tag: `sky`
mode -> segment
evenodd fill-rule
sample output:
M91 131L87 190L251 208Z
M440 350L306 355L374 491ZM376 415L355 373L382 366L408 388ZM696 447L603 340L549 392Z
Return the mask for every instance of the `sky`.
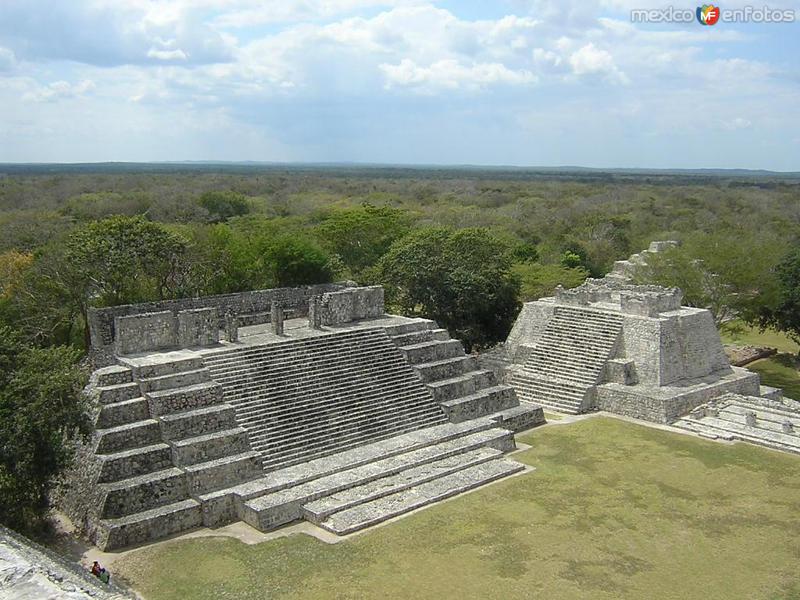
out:
M769 9L795 10L795 23L633 23L631 9L697 9L678 0L280 0L0 0L0 162L66 162L199 160L547 166L571 165L604 168L747 168L800 172L800 0L769 3ZM723 10L746 6L747 2L723 4Z

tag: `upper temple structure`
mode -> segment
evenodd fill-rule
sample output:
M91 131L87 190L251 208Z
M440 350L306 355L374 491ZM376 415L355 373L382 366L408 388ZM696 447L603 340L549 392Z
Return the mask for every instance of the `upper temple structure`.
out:
M90 442L79 448L79 457L60 494L59 505L99 548L109 550L142 543L201 526L215 527L242 520L263 532L303 518L337 534L346 534L526 469L503 455L515 448L514 433L545 422L541 407L520 402L513 388L500 382L431 320L385 315L383 288L330 284L95 309L89 315L94 371L86 391L94 410L95 432Z
M503 366L505 378L516 390L520 400L536 403L550 409L573 414L601 410L659 423L671 423L706 401L726 393L754 396L779 397L780 391L760 385L758 375L743 368L732 367L725 354L711 314L708 310L682 306L681 290L632 284L631 276L648 255L672 246L676 242L654 242L648 251L617 263L613 272L603 279L591 280L572 290L557 289L555 296L525 304L501 352L489 353L484 362Z
M731 392L751 396L778 396L780 391L760 385L758 375L742 368L732 367L726 357L711 313L707 310L682 306L681 290L633 284L630 277L647 255L673 246L676 242L653 242L649 250L616 264L613 272L602 279L590 279L579 287L569 290L558 288L554 296L525 304L501 352L491 353L486 362L502 365L506 379L517 391L519 398L557 411L575 414L595 410L601 410L660 423L671 423L699 405L719 395Z

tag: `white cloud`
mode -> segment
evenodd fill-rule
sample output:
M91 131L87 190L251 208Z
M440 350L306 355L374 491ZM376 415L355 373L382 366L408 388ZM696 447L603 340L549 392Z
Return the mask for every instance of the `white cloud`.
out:
M188 57L186 53L180 49L175 49L171 50L151 48L146 55L149 57L164 61L179 60L185 61Z
M579 49L571 54L569 61L573 73L578 76L593 75L603 75L607 80L622 83L626 83L628 80L627 76L618 69L611 54L605 50L597 48L592 42L583 46Z
M36 86L32 89L23 95L23 101L32 102L43 102L54 101L63 98L72 98L86 95L90 91L94 90L96 86L94 82L90 80L84 80L76 84L72 84L64 80L60 80L51 83L45 86Z
M452 59L438 61L426 67L420 66L408 59L403 59L398 65L384 64L380 66L386 78L386 87L412 87L429 93L441 90L456 90L460 89L477 90L495 84L518 85L530 84L536 82L536 76L529 71L514 71L498 63L480 63L468 65L461 64Z
M742 117L736 117L730 120L722 121L721 126L725 129L731 131L750 128L752 126L752 122Z

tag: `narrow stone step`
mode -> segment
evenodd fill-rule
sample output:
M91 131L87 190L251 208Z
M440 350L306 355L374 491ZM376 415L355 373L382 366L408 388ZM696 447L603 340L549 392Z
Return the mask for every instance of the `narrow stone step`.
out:
M221 403L223 396L223 389L220 384L211 381L178 388L159 391L147 392L145 396L148 402L149 409L152 416L162 416L169 415L183 411L198 409Z
M419 485L411 489L402 491L335 513L320 523L321 527L338 535L346 535L430 504L462 493L523 470L525 465L502 459L497 459L461 470Z
M334 345L324 348L307 347L299 348L291 352L287 351L281 351L268 347L261 347L251 354L242 356L237 355L206 362L207 368L212 371L239 369L260 369L280 365L284 369L302 365L308 361L319 364L325 364L337 358L338 350L343 342L339 339L339 345ZM381 337L367 340L350 340L348 357L368 353L372 350L386 348L386 338Z
M176 465L185 466L216 459L232 454L239 454L251 450L246 430L242 426L229 429L223 430L171 442L172 459Z
M105 429L99 429L95 431L96 441L96 453L101 454L109 454L129 449L151 445L161 441L158 422L152 419L146 420Z
M186 531L202 525L202 516L200 508L200 503L192 499L187 499L181 501L116 519L107 519L101 520L98 526L98 532L95 542L102 551L113 551L134 545L151 541L176 533Z
M169 390L175 388L185 387L209 381L210 377L210 373L206 368L199 369L170 374L148 378L139 379L139 383L143 391L148 392L155 392Z
M422 484L447 475L502 457L504 453L491 448L480 448L410 468L399 473L381 478L365 484L349 488L306 504L302 508L303 517L318 525L333 514Z
M162 443L100 456L102 460L98 483L108 483L135 477L149 473L166 469L172 466L171 452L169 446Z
M350 445L368 443L372 438L383 438L446 422L444 415L431 415L416 411L396 418L372 421L360 427L342 427L333 432L330 437L311 437L298 439L296 437L273 432L253 433L251 445L265 456L265 464L277 460L282 461L291 456L296 456L298 460L305 460L310 453L327 452L336 452L346 444Z
M419 405L428 405L432 412L439 412L435 403L432 402L430 396L422 391L411 389L401 389L384 396L378 393L352 398L329 399L329 402L322 404L314 404L303 410L291 410L291 407L282 411L274 410L271 405L264 406L262 411L254 412L243 411L237 406L237 418L240 423L245 423L249 426L256 426L261 423L269 423L277 424L287 420L291 423L286 431L304 428L309 421L325 427L329 427L345 418L350 419L360 416L365 416L385 410L401 411ZM289 402L294 398L288 397ZM302 401L303 397L297 399Z
M99 485L104 496L103 507L101 513L101 518L116 518L186 499L188 495L185 472L177 468L169 468L163 470L113 482Z

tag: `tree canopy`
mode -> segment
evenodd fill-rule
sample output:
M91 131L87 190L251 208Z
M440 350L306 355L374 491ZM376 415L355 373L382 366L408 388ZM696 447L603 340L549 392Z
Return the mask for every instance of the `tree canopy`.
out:
M512 272L511 249L485 229L474 228L459 230L444 228L431 228L414 232L395 243L379 263L376 272L377 280L385 285L389 303L406 314L431 318L464 342L468 350L491 345L505 339L519 308L518 297L520 283Z

